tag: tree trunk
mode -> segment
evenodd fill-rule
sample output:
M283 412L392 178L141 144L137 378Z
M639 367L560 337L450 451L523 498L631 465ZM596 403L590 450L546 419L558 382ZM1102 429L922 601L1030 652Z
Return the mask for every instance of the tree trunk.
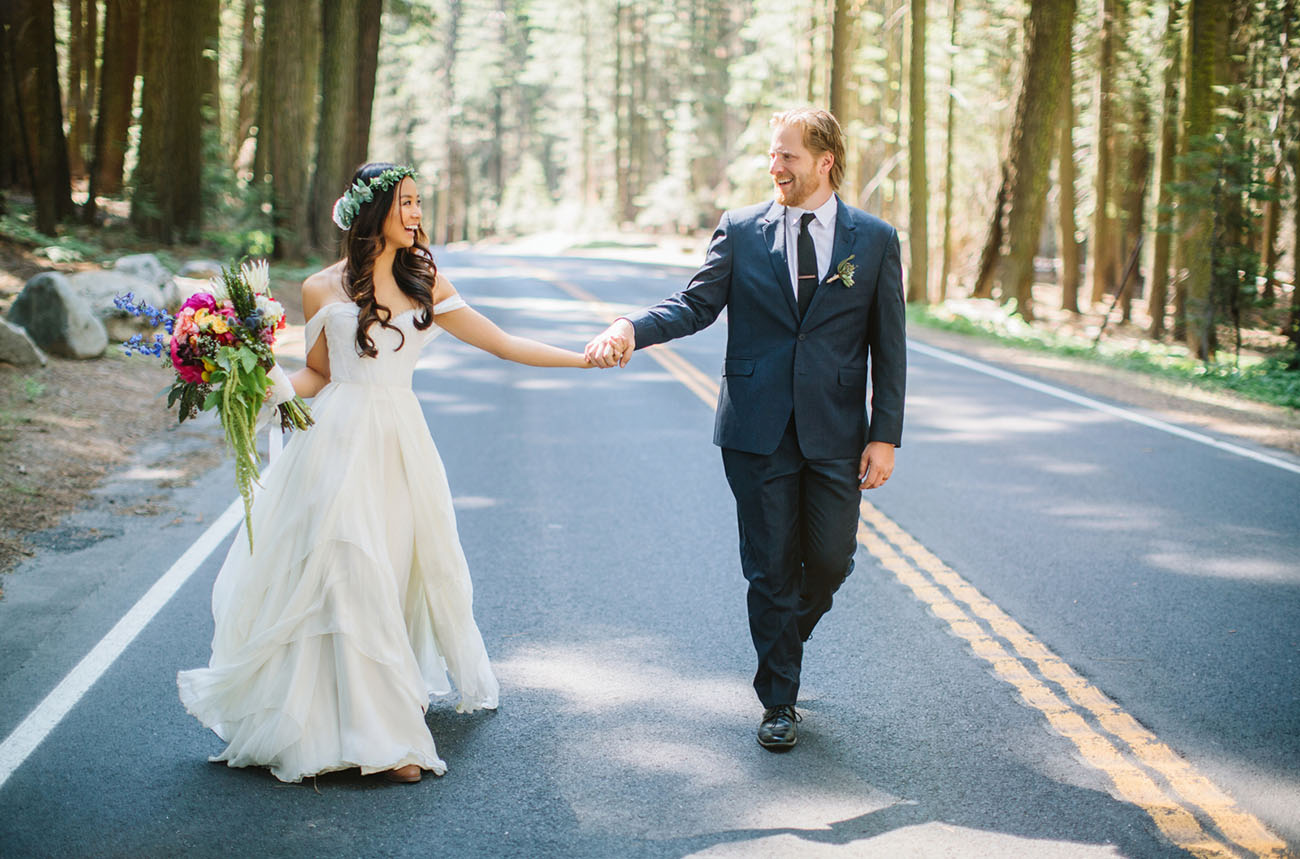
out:
M257 10L258 0L245 0L242 15L240 45L240 65L237 81L237 101L235 126L232 132L231 149L231 162L239 174L252 168L252 152L249 141L257 120L257 74L260 64L259 54L260 48L257 26L258 17Z
M906 300L910 303L924 303L928 301L928 187L925 134L926 112L925 78L926 10L925 0L912 0L911 51L909 66L909 234L910 265Z
M989 228L981 255L979 265L972 292L972 298L991 298L993 291L993 282L997 278L1002 260L1002 247L1005 234L1005 223L1007 206L1011 188L1009 164L1005 160L1001 166L1001 179L995 200Z
M23 149L36 207L37 227L43 234L54 235L58 223L73 216L75 212L70 193L71 185L67 142L64 135L62 104L55 39L53 0L16 0L7 10L12 14L8 43L17 90L14 98L26 139Z
M1075 12L1075 0L1033 0L1025 31L1026 55L1021 89L1009 146L1011 187L1007 227L1009 248L1002 279L1004 300L1008 295L1016 297L1018 311L1027 321L1034 318L1032 291L1035 257L1039 244L1051 156L1058 137L1060 100L1068 87L1072 29Z
M345 189L356 166L350 162L351 128L355 121L358 100L356 87L358 82L357 51L359 44L356 27L359 19L360 0L323 0L321 7L323 42L320 58L320 79L321 93L319 119L316 130L316 161L312 180L308 217L312 227L312 245L327 254L336 252L340 233L332 219L332 204Z
M1138 80L1131 83L1130 124L1127 157L1128 171L1121 200L1124 231L1122 250L1119 260L1127 272L1128 260L1138 246L1145 229L1145 202L1151 164L1149 139L1151 118L1144 84ZM1119 285L1123 290L1120 300L1121 317L1124 322L1131 321L1132 298L1143 295L1144 280L1140 264L1134 266L1127 283Z
M69 28L67 48L66 86L66 117L68 129L67 139L71 174L80 177L86 174L85 150L90 138L87 90L95 65L95 31L96 25L95 0L69 0Z
M1261 296L1266 304L1271 306L1276 302L1279 224L1282 218L1281 203L1283 195L1283 176L1288 144L1286 131L1289 123L1288 108L1289 83L1288 76L1294 52L1292 45L1292 26L1295 9L1294 0L1287 0L1282 7L1283 23L1282 42L1283 60L1280 78L1273 165L1269 173L1270 196L1266 204L1261 239L1262 246L1261 253L1265 281ZM1295 278L1300 281L1300 270Z
M196 24L200 30L202 49L201 63L203 134L208 136L212 145L211 150L214 154L224 152L222 120L223 114L220 96L220 65L219 61L220 37L221 0L202 0L194 5L193 13L197 19Z
M263 37L257 161L263 163L271 178L271 200L275 258L303 258L310 247L309 196L309 175L314 137L315 108L321 56L320 29L315 26L303 26L303 22L320 21L320 0L280 0L265 4Z
M1223 0L1189 0L1186 41L1182 149L1179 171L1180 184L1184 186L1178 208L1178 233L1180 280L1184 292L1185 344L1199 360L1207 360L1211 354L1213 315L1211 303L1212 259L1214 213L1212 209L1213 177L1213 141L1215 97L1214 91L1216 60L1221 47L1217 42L1217 20L1227 15Z
M1096 304L1115 287L1117 260L1117 232L1111 195L1114 186L1115 136L1113 109L1116 64L1119 0L1102 0L1102 22L1098 68L1098 108L1094 194L1093 237L1090 250L1091 267L1091 303Z
M853 0L834 0L832 36L829 103L831 112L839 121L842 127L847 125L851 118L849 89L854 78L853 65L854 26L856 18L851 8Z
M1079 314L1078 296L1080 284L1080 272L1081 254L1077 231L1076 210L1077 206L1075 150L1073 137L1075 122L1072 64L1067 62L1066 74L1069 80L1064 89L1060 112L1059 143L1057 152L1059 193L1058 198L1058 219L1061 268L1062 309Z
M383 0L360 0L358 14L356 66L357 71L356 92L356 105L347 152L346 161L353 170L368 160L374 97L377 75L383 4Z
M124 161L128 145L128 135L133 104L140 32L140 0L106 0L103 58L100 76L99 102L94 142L88 207L93 210L96 196L118 194L123 190Z
M1294 269L1290 313L1284 332L1295 350L1291 365L1291 370L1300 370L1300 145L1292 145L1291 150L1291 170L1293 182L1292 199L1297 202L1293 207L1293 237L1292 260Z
M202 218L202 99L194 96L202 91L205 79L203 52L206 45L205 22L217 0L150 0L144 18L143 43L144 75L139 156L133 179L131 222L142 235L165 243L197 240Z
M34 184L34 142L29 132L26 114L22 107L25 103L20 82L20 48L15 40L19 38L29 39L30 27L30 18L24 17L20 27L17 7L0 3L0 189L14 187L31 188Z
M948 90L945 132L944 217L942 258L938 300L941 303L946 300L950 274L951 252L951 227L953 200L953 167L954 117L956 98L956 53L959 0L950 0L949 12L950 24L950 49L948 61Z
M1148 310L1151 320L1150 337L1155 340L1162 340L1165 332L1166 307L1168 303L1169 269L1171 240L1171 212L1177 138L1179 80L1181 76L1181 15L1185 0L1170 0L1164 42L1163 62L1164 68L1164 89L1158 163L1158 182L1156 220L1151 276L1151 291L1148 301Z

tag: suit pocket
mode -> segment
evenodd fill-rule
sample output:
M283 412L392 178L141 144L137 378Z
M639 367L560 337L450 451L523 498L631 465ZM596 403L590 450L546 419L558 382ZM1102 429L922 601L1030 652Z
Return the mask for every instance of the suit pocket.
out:
M749 376L753 374L755 363L754 359L742 358L729 358L724 360L724 368L723 372L724 376Z
M865 368L841 368L838 372L838 381L841 386L854 387L865 387L867 374Z

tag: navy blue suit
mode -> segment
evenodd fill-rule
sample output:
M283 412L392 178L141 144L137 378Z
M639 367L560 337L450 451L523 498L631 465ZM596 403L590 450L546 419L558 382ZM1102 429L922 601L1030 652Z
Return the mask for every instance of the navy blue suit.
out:
M760 663L753 683L765 707L796 703L803 644L854 564L859 496L857 476L859 460L867 441L901 443L905 380L905 323L899 245L895 228L838 200L831 264L801 321L789 274L782 205L767 203L724 213L714 234L704 264L685 289L657 305L626 317L635 328L635 347L641 348L689 335L711 324L727 308L728 338L713 439L722 449L727 476L737 502L742 568L749 583L750 628ZM855 270L851 288L834 275L848 257ZM873 385L869 415L866 397L868 371Z

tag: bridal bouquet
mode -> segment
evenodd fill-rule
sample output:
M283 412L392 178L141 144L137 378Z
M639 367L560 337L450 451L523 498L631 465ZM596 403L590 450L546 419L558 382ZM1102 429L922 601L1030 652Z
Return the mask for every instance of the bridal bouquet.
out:
M293 390L275 362L271 347L285 323L284 307L270 296L268 265L263 262L241 264L238 271L223 268L221 277L210 280L211 291L193 294L173 317L134 298L130 293L117 297L115 304L124 311L163 325L171 340L157 333L151 342L137 334L124 344L127 354L137 353L161 357L166 350L177 377L169 391L167 407L177 406L180 423L202 411L216 410L235 459L236 484L243 498L251 550L252 542L251 521L252 488L260 473L255 436L259 414L271 388ZM275 397L282 428L307 429L313 422L307 407L300 397L286 393Z

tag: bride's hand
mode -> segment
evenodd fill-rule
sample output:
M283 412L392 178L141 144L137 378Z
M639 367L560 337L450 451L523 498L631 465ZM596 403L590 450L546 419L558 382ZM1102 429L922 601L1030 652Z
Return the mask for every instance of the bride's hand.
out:
M288 376L280 365L276 362L270 369L267 374L270 383L267 393L267 401L273 408L291 400L296 396L296 392Z

